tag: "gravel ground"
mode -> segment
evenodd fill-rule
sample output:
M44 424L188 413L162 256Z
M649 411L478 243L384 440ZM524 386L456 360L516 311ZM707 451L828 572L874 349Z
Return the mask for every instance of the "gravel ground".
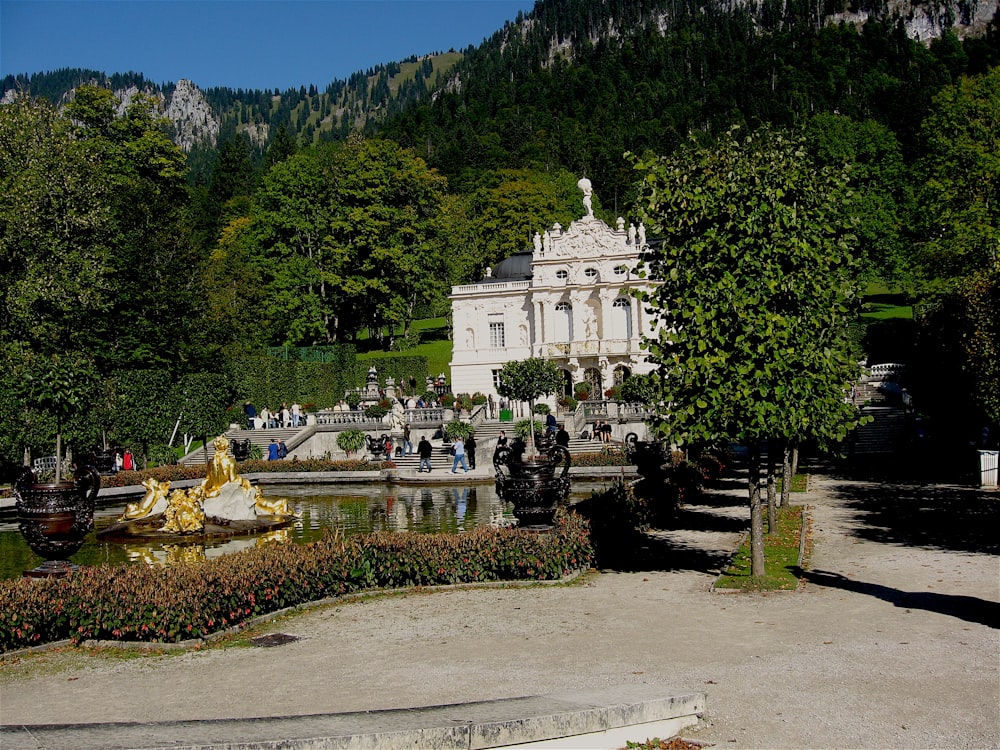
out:
M1000 748L1000 570L995 529L1000 501L997 493L953 487L872 484L814 475L809 492L792 499L810 506L814 551L809 579L800 591L767 595L718 594L710 591L716 572L746 527L745 487L735 483L680 513L677 529L653 534L651 564L641 571L591 573L573 585L414 592L334 605L276 620L256 632L285 633L302 639L275 648L218 648L120 660L69 649L8 661L0 669L0 722L6 724L131 721L289 715L430 705L641 683L708 692L707 716L684 736L725 748Z

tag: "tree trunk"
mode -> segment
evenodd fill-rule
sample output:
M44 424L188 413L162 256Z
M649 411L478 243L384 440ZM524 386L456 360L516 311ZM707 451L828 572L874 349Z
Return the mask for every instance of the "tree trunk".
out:
M748 448L749 497L751 521L750 539L751 553L751 575L755 577L764 577L765 570L763 520L760 496L760 443L753 442Z
M772 446L774 441L770 441L768 446L767 485L767 503L768 535L774 535L778 532L777 515L776 486L776 465L774 452Z
M791 453L791 444L786 441L784 445L783 458L783 485L781 495L781 507L787 507L790 503L790 488L794 474L792 466Z
M797 474L798 469L799 457L799 450L798 445L794 445L792 452L792 462L791 460L792 473L793 475Z

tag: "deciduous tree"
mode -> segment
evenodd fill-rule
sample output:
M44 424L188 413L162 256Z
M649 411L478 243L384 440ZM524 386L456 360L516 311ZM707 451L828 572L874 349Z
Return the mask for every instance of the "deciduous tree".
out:
M802 140L766 129L739 139L735 130L710 145L691 144L670 157L634 160L642 178L640 210L651 234L659 238L643 258L644 273L657 284L641 296L658 323L655 335L646 340L652 361L658 362L663 401L669 411L655 420L654 431L677 445L740 442L749 449L752 575L764 575L763 536L759 479L761 444L768 439L799 441L810 438L825 446L843 437L854 414L843 393L857 373L848 348L847 323L853 314L856 291L855 241L841 204L848 199L844 172L817 166L809 159Z

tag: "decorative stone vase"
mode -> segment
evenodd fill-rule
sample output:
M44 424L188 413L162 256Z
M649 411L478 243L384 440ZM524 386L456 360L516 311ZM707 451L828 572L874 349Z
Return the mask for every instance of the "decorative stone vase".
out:
M554 445L549 448L545 454L531 459L524 459L521 454L516 454L505 448L499 449L494 456L494 465L496 472L496 488L498 496L505 501L512 503L514 515L522 528L542 529L551 527L558 504L568 498L570 487L568 474L571 463L570 453L564 446Z
M67 559L80 549L87 533L92 529L95 502L101 483L99 471L93 466L77 467L73 481L49 482L38 482L32 469L26 468L14 485L20 532L31 549L46 561L41 565L23 574L27 577L44 577L64 575L76 567Z

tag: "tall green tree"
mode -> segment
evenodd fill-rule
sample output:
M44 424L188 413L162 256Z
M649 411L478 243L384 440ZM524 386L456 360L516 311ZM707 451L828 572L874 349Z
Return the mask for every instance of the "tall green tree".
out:
M61 437L71 415L85 401L94 370L89 353L101 344L99 320L107 313L114 288L112 252L115 224L109 185L98 162L75 135L71 123L47 104L18 97L12 104L0 106L0 367L17 408L0 413L5 462L15 465L34 450L51 456L53 436L58 454L62 454Z
M982 75L965 78L941 91L934 99L931 111L920 128L925 153L917 166L919 185L917 192L917 263L929 295L940 289L952 289L960 278L990 268L1000 253L1000 66Z
M187 199L185 156L167 135L167 123L152 116L152 101L137 95L121 115L116 114L119 102L111 91L91 86L79 87L72 103L67 106L67 114L76 124L75 134L80 146L97 167L105 186L105 202L112 219L110 266L116 283L105 291L110 306L105 314L92 320L101 344L95 350L102 372L153 366L181 367L192 357L189 330L196 308L198 254L182 234L180 218Z
M656 433L678 445L738 442L748 446L752 575L764 576L763 537L759 475L762 443L770 439L798 442L809 438L826 447L843 438L855 414L843 394L858 372L850 354L847 323L855 315L856 281L855 239L841 205L848 197L844 171L819 167L809 158L803 141L780 132L766 129L740 139L734 130L710 145L691 144L666 158L633 159L641 176L640 211L652 235L661 238L642 259L644 272L656 285L641 297L657 321L656 333L645 341L652 361L658 363L663 403L669 405L652 426Z
M420 305L441 294L446 269L435 234L445 183L423 161L390 141L355 138L343 145L322 144L297 154L269 171L255 200L255 229L258 234L255 262L269 299L263 314L275 343L302 345L333 343L368 327L377 332L387 325L408 326Z

